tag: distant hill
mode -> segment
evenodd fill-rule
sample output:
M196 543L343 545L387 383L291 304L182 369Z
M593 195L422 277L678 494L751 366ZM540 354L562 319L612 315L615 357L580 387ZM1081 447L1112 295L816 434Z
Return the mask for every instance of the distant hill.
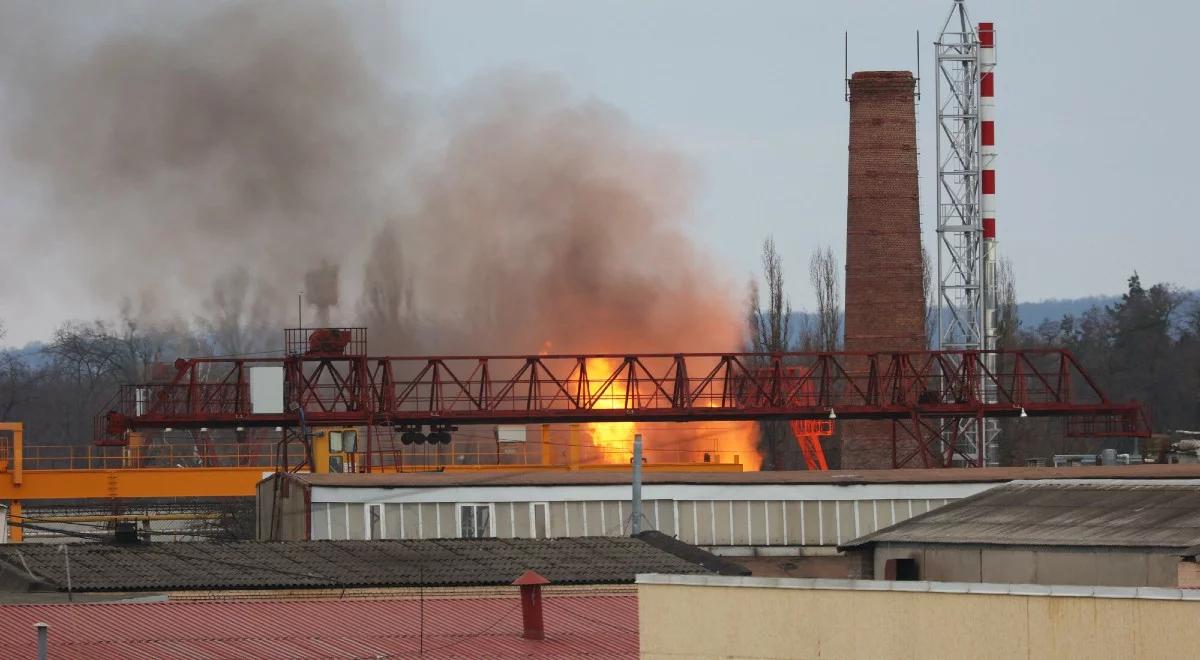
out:
M1108 296L1099 295L1086 297L1066 299L1050 299L1033 302L1020 302L1018 306L1018 316L1022 328L1029 329L1035 328L1044 321L1048 319L1057 320L1068 314L1079 316L1094 306L1102 308L1113 305L1120 301L1121 296L1117 295ZM1192 301L1200 302L1200 290L1189 291ZM1177 322L1187 311L1190 306L1184 305L1178 312Z
M1098 295L1086 297L1063 299L1050 299L1033 302L1019 302L1018 307L1018 317L1022 327L1028 329L1034 328L1047 319L1058 320L1068 314L1078 316L1095 306L1101 308L1114 304L1120 300L1120 296L1116 295L1108 296Z

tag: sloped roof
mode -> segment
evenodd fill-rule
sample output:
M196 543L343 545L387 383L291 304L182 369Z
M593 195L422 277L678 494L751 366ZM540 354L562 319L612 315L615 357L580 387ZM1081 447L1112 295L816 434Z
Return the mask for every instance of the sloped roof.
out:
M36 656L35 622L50 624L50 658L378 658L382 657L483 658L575 657L636 658L638 650L638 609L636 595L547 595L544 600L545 641L522 639L522 615L516 593L508 597L469 598L383 599L113 603L86 603L43 605L0 605L0 658L31 658Z
M555 584L600 584L633 583L636 573L709 573L701 563L710 560L721 570L721 560L698 548L687 560L635 537L581 537L552 539L448 539L424 540L237 542L230 543L70 544L71 589L77 592L372 587L508 585L526 570L535 570ZM27 584L26 590L67 590L66 559L56 546L36 544L0 546L0 579L0 584Z
M784 471L718 472L644 472L642 481L647 484L758 485L776 484L789 485L819 484L840 485L858 484L999 483L1022 480L1065 479L1200 479L1200 464L1147 464L1141 465L1049 468L1000 467L975 469L897 469L875 470ZM631 480L630 470L595 469L572 471L554 470L501 471L497 470L393 473L332 473L326 474L290 473L285 476L308 485L328 487L382 487L411 488L460 486L536 486L629 485Z
M1090 546L1182 549L1200 543L1200 480L1184 480L1169 482L1097 480L1073 480L1069 481L1019 481L987 490L843 544L844 549L879 543L961 544L1086 547Z

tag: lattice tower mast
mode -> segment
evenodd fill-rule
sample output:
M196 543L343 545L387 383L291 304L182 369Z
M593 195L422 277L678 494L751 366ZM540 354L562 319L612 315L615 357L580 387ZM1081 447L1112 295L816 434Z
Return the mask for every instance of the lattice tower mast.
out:
M978 33L962 0L955 0L935 44L936 81L935 85L937 182L937 329L941 349L992 350L996 347L995 305L997 288L995 281L995 157L993 103L994 34L991 23L981 24ZM963 420L959 435L960 450L978 465L986 465L993 458L998 427L993 420ZM984 361L994 369L994 357ZM994 398L995 393L985 390L983 395Z

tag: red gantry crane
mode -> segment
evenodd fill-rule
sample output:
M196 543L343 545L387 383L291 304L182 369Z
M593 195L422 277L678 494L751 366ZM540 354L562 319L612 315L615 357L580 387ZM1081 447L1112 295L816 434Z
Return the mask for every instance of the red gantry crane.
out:
M304 442L304 426L353 425L368 428L365 470L370 470L371 427L410 429L425 426L440 437L457 425L619 422L679 422L782 419L800 423L800 430L811 436L809 424L834 419L868 419L892 421L893 466L948 466L955 457L979 466L976 457L959 449L961 421L1005 417L1057 417L1066 419L1068 436L1149 436L1149 424L1138 403L1110 401L1066 349L985 351L928 351L881 353L719 353L409 356L368 356L365 328L286 330L286 354L280 357L178 359L170 381L123 386L113 407L97 422L99 444L123 444L128 432L151 429L281 427L286 442ZM818 468L824 457L810 446L807 454ZM615 365L596 373L596 364Z

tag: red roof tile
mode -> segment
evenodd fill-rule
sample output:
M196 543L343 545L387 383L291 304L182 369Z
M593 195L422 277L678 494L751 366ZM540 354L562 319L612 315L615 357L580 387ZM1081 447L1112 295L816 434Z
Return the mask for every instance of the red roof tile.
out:
M421 645L419 600L399 600L247 601L61 604L0 606L0 658L34 657L36 649L35 622L49 623L50 658L325 658L415 656ZM522 657L589 657L635 658L638 650L637 603L635 595L548 595L545 600L546 640L534 641L522 639L519 599L515 593L510 597L426 599L424 603L424 654L432 658L469 657L509 658Z

